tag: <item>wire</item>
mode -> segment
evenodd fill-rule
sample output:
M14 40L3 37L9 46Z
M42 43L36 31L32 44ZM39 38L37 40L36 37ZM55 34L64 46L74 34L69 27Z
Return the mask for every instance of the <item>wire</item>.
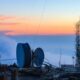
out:
M44 0L42 11L40 15L40 20L38 25L35 31L35 35L40 35L39 34L39 32L41 25L44 15L44 14L46 7L47 0ZM35 36L33 38L33 44L35 41L35 43L40 41L37 41L37 37ZM34 45L35 45L35 44L34 43Z
M44 0L43 8L41 13L40 20L38 28L37 26L36 34L39 34L39 29L41 26L41 25L44 15L46 7L47 0Z
M17 60L14 58L12 59L1 59L1 61L8 61Z

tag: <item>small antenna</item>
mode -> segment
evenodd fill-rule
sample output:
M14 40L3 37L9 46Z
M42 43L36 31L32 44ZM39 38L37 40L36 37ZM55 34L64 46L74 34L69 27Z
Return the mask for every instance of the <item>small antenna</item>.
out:
M74 67L75 65L75 58L76 57L72 56L73 64Z
M0 65L1 63L1 53L0 55Z
M61 67L61 62L62 54L62 50L60 48L60 54L59 63L59 67Z

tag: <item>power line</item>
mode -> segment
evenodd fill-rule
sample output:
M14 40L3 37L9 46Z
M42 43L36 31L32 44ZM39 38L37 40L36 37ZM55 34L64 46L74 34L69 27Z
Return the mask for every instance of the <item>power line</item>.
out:
M39 30L41 26L41 25L44 15L46 7L47 0L44 0L43 7L40 18L40 21L38 26L36 30L36 34L39 34Z
M40 16L40 20L35 32L35 34L39 35L39 31L41 26L41 24L43 20L44 15L46 7L47 0L44 0L43 6L42 9ZM37 37L34 36L33 38L33 42L36 42L37 41Z

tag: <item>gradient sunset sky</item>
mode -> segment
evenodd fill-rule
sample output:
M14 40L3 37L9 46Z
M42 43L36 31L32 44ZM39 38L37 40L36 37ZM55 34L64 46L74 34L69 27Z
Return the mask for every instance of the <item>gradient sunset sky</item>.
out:
M33 34L31 35L37 34L42 35L63 34L74 34L75 32L75 25L78 20L80 16L80 0L0 0L0 33L2 33L8 35L28 35L29 33L29 35Z

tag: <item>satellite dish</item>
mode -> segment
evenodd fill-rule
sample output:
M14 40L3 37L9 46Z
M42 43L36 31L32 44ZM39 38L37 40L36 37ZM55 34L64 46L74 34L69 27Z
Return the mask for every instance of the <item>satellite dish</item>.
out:
M22 44L24 43L19 43L17 46L17 52L16 50L17 60L18 66L22 68L27 67L29 67L31 64L31 57L32 53L31 55L31 49L28 43Z
M34 64L38 67L39 67L43 64L44 58L44 53L42 48L38 48L34 51L33 58L33 64Z

